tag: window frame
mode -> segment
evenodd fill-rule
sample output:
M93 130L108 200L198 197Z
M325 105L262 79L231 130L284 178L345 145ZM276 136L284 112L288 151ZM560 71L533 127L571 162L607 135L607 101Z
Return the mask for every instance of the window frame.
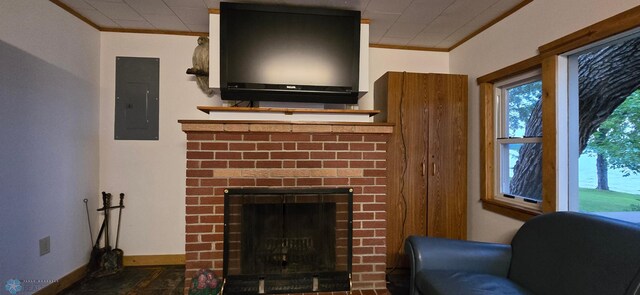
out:
M556 207L555 180L555 157L550 158L550 154L555 155L555 97L548 90L548 85L554 85L555 75L555 61L545 61L539 55L482 77L478 78L480 90L481 133L480 137L481 185L481 194L480 198L484 209L506 216L525 221L544 212L554 212ZM543 158L542 163L542 201L539 206L532 206L523 202L514 202L497 194L497 182L496 177L498 169L495 149L498 144L496 130L497 115L496 86L502 85L507 81L522 79L522 75L528 73L540 73L542 84L542 139ZM554 152L549 154L550 147Z
M515 87L542 80L540 69L535 70L526 72L494 83L495 105L495 113L496 113L494 126L495 130L494 161L495 169L493 177L495 181L494 188L494 195L496 200L538 211L541 210L541 202L536 201L532 202L527 198L517 196L507 195L503 193L504 179L508 178L509 162L502 161L504 157L508 157L505 152L502 144L512 144L543 143L543 136L529 137L510 137L507 124L509 111L507 93L508 89Z
M598 50L616 43L620 43L632 38L640 38L640 26L633 29L620 33L569 51L560 55L561 58L566 60L567 83L566 88L566 99L561 102L566 104L568 110L565 115L561 115L559 119L568 122L566 132L568 140L566 154L568 165L566 173L567 177L567 197L566 201L567 211L580 212L579 199L579 179L580 171L578 163L580 155L578 149L578 134L579 124L578 119L580 115L579 106L578 65L578 55ZM622 218L619 220L626 220Z
M567 137L567 122L558 116L567 111L567 79L566 58L563 54L625 32L640 28L640 6L637 6L538 47L538 55L477 78L480 92L480 173L481 189L480 196L484 209L500 214L525 221L543 213L568 209L568 198ZM493 194L494 184L492 177L495 167L493 160L494 135L492 125L494 118L494 85L498 80L539 68L542 72L542 96L543 152L542 206L541 210L532 210L497 200Z

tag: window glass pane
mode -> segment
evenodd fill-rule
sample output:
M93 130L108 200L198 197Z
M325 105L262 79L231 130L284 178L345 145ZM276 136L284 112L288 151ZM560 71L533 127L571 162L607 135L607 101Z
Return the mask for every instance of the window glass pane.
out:
M597 125L590 135L580 155L578 162L579 179L578 183L579 189L578 211L591 212L636 222L640 221L640 88L636 90L625 98L621 104L614 108L603 122ZM591 116L594 111L581 109L580 117ZM586 121L581 121L580 130L585 129L592 124ZM607 107L600 107L601 113L606 111ZM585 101L585 105L595 103Z
M529 143L507 144L500 144L500 166L501 181L500 186L502 194L508 195L540 201L542 200L542 143Z
M570 154L570 181L569 209L640 223L640 82L640 71L635 70L640 62L638 51L640 44L640 34L636 34L622 37L605 44L584 50L569 57L569 82L570 104L575 106L569 109L572 114L570 124L576 126L570 130L570 135L573 139Z
M542 136L541 112L539 103L542 92L542 84L540 80L530 82L506 89L507 105L506 123L508 128L507 135L509 137Z

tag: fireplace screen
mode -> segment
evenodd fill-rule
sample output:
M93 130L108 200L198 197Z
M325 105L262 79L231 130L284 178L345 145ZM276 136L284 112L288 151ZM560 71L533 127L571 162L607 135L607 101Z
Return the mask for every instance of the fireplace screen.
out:
M230 294L297 293L305 292L350 291L352 219L352 190L339 188L285 189L254 188L252 189L229 189L225 191L224 274L225 281L224 292Z

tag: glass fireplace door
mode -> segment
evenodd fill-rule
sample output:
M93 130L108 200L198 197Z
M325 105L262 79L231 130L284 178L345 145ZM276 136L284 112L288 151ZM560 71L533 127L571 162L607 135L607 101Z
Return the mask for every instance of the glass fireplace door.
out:
M265 189L227 189L225 195L225 228L224 261L225 293L233 294L237 293L248 294L331 291L348 291L351 271L352 193L351 189Z

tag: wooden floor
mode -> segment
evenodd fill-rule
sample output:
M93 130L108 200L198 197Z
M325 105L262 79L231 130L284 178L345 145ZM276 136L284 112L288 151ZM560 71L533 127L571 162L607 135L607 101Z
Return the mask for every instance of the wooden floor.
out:
M135 295L155 294L164 295L183 294L184 280L184 274L185 270L184 266L146 266L142 267L126 267L120 272L114 275L100 278L89 278L79 282L58 294L73 295L77 294L84 295L92 294L97 295Z
M125 267L123 271L115 275L99 278L84 279L58 294L69 295L139 295L153 294L166 295L183 294L184 280L184 274L185 270L184 266L146 266L142 267ZM387 286L390 295L409 295L409 279L408 270L404 269L397 269L387 275Z

